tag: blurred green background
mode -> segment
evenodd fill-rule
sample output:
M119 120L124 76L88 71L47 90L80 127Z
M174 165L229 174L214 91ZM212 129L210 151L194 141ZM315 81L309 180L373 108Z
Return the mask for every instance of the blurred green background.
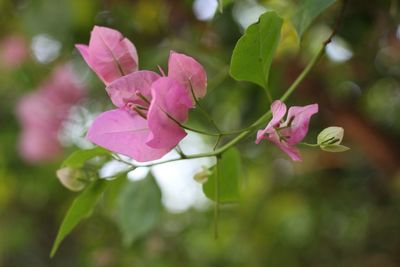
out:
M18 36L25 40L29 55L20 63L13 66L2 63L0 69L0 267L38 266L271 266L348 266L385 267L400 266L400 4L395 0L372 1L350 0L339 33L326 51L326 55L289 100L290 105L320 104L320 111L312 120L307 142L314 142L319 131L333 124L345 128L344 144L352 150L339 154L327 153L316 149L302 148L303 163L295 163L271 144L255 145L253 136L238 145L244 166L242 198L239 204L222 205L219 218L219 238L214 238L213 205L203 199L201 205L183 203L189 189L180 186L176 191L179 209L165 203L165 190L161 187L163 204L157 222L130 245L123 245L115 210L100 202L91 218L81 223L62 245L53 260L48 256L59 225L75 194L62 187L54 174L63 159L78 147L87 147L82 138L85 128L71 133L66 126L63 135L65 154L51 162L29 164L23 161L16 148L20 127L15 115L16 103L21 96L36 89L58 63L71 62L88 89L88 96L82 105L79 125L84 128L89 117L111 106L102 84L88 68L74 48L74 43L88 43L93 25L101 25L117 29L131 40L138 50L141 68L156 70L158 64L165 67L170 49L191 55L205 66L209 78L208 95L202 102L222 128L228 130L246 127L270 107L262 89L249 83L235 81L229 77L228 70L232 50L243 29L268 8L288 18L300 0L229 1L222 12L209 17L216 6L216 1L163 0L109 0L97 1L75 0L0 0L0 42L10 36ZM336 3L320 16L306 33L299 46L289 23L284 25L283 40L271 70L271 93L277 99L297 76L330 31L340 8L340 3ZM154 170L159 185L173 183L174 170L160 178ZM197 111L192 111L190 122L208 128ZM193 181L193 174L186 174L185 180ZM167 168L183 168L167 164ZM211 140L199 140L208 145Z

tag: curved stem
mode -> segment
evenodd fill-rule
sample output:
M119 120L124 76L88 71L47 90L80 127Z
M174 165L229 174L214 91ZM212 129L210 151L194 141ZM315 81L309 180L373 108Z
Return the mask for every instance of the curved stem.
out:
M248 136L252 133L254 129L258 127L270 119L272 114L270 110L265 113L256 121L247 128L237 131L239 133L237 136L221 147L217 149L210 152L188 155L184 158L181 157L152 163L136 165L134 164L129 164L133 167L148 167L157 165L181 160L186 159L191 159L207 157L219 156L231 147L235 145ZM280 98L281 101L285 101L295 90L299 85L305 78L323 55L325 48L330 42L333 36L337 31L340 25L340 21L345 9L348 0L344 0L344 3L337 22L333 31L326 41L324 41L321 47L315 56L311 60L300 74L292 84ZM192 130L196 132L203 132L205 135L206 132L201 131L185 126L184 129ZM228 135L227 133L221 133L223 132L217 134L210 134L215 136L221 136L225 134ZM177 120L171 118L175 121Z

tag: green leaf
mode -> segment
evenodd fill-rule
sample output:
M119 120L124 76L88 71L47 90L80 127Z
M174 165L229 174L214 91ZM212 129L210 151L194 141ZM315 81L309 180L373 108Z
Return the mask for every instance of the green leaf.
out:
M157 223L160 217L162 210L161 197L161 193L159 188L153 177L150 175L143 180L127 183L120 194L118 202L117 213L118 224L123 236L123 243L127 246L150 231Z
M265 12L260 18L258 22L249 26L245 33L238 41L233 51L230 68L230 73L233 78L240 81L249 81L257 84L265 88L268 88L268 82L270 67L277 47L280 39L280 33L283 22L282 18L278 16L275 12Z
M343 145L331 144L333 145L321 146L322 151L323 150L329 152L343 152L349 150L350 148Z
M110 152L107 150L103 148L99 147L94 147L96 148L85 150L78 150L74 152L62 163L62 167L69 167L78 169L84 166L85 162L95 157L100 156L111 156Z
M63 240L78 224L82 220L90 216L94 207L98 200L102 192L105 190L107 183L106 181L99 181L94 183L90 186L77 197L73 202L62 222L53 245L50 255L50 258L54 256L60 244Z
M337 0L302 0L292 18L293 23L297 32L299 38L301 38L303 34L307 29L315 18L334 3Z
M234 202L239 200L240 194L240 179L242 175L241 161L239 151L235 148L231 148L223 154L221 158L218 162L217 168L214 168L212 175L208 178L207 182L203 184L203 191L206 196L210 199L216 201L216 190L218 186L218 201L221 203Z

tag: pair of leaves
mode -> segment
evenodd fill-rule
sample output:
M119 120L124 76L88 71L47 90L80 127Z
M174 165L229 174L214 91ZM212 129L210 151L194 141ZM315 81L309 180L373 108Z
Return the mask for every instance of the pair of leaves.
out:
M203 185L203 191L206 196L213 201L217 201L221 203L226 203L235 202L239 200L240 196L240 184L242 173L240 155L239 151L235 148L231 148L221 156L208 179Z

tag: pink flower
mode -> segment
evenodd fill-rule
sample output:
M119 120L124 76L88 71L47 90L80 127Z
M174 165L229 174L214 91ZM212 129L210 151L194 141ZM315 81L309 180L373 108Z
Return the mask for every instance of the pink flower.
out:
M22 133L19 139L19 149L20 153L25 160L33 163L51 160L63 151L58 139L58 135L63 123L67 118L71 107L77 103L84 95L83 88L76 84L74 77L68 66L60 66L54 71L52 75L38 90L24 96L20 100L17 105L17 115L22 127Z
M286 106L283 102L276 100L271 104L271 109L273 117L264 130L258 130L256 142L257 145L262 140L268 140L274 143L283 151L290 156L293 161L301 161L301 157L299 152L295 145L303 140L308 131L309 123L312 115L318 112L318 104L309 105L302 107L296 106L290 107L288 113L286 121L282 120L287 110Z
M89 66L99 77L103 82L107 85L118 78L126 75L138 70L138 58L136 48L128 39L123 37L121 33L113 29L98 26L94 26L89 43L89 45L77 44L76 47L79 51L86 62Z
M96 144L117 153L123 154L141 162L159 159L173 148L186 136L186 132L178 125L187 121L189 109L194 107L193 95L197 97L204 97L206 90L206 74L202 66L192 58L172 51L169 60L169 68L168 77L162 77L156 73L149 71L138 71L122 77L109 84L106 89L114 105L119 108L99 114L88 131L87 138Z
M28 46L25 39L21 36L16 35L12 35L7 37L1 41L0 48L0 64L8 69L12 69L17 67L23 63L27 59L29 52Z

